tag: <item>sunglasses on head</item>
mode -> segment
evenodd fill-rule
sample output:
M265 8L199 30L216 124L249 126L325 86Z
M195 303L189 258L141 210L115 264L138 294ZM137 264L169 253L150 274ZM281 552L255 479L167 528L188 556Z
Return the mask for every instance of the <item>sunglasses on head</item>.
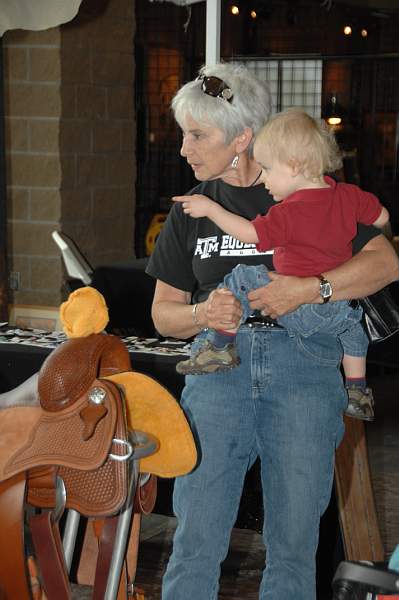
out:
M215 76L203 76L198 79L202 80L201 88L204 93L210 96L220 98L229 102L231 102L233 98L233 93L230 87L221 79Z

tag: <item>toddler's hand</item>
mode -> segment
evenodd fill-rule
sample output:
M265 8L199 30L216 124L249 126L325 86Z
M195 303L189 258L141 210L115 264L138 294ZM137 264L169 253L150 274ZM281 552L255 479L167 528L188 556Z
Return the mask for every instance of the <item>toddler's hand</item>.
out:
M185 196L176 196L172 197L172 201L181 203L184 212L194 218L209 217L211 212L212 208L216 203L211 200L207 197L198 193L193 195Z

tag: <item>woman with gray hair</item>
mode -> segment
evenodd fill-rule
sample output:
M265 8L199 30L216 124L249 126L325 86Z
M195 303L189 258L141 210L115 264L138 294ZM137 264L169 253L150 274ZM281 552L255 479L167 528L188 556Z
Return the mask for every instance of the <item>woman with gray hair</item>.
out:
M174 510L178 520L172 555L163 581L162 600L217 600L220 565L228 551L230 535L236 519L245 475L258 456L260 460L265 517L263 536L267 550L266 567L258 596L263 600L315 600L315 562L320 518L329 502L333 478L334 452L343 435L343 412L348 402L340 371L342 352L338 339L321 333L304 338L290 334L273 319L304 304L360 297L376 291L399 276L398 258L380 231L363 225L353 243L355 255L346 263L318 277L293 277L270 273L271 283L247 294L254 315L239 327L236 341L242 362L232 370L186 377L181 402L198 441L199 462L191 474L175 479ZM262 170L252 157L252 140L269 116L270 102L266 86L241 65L220 64L203 68L199 77L180 88L171 104L183 135L181 151L200 183L188 195L203 194L232 212L251 220L274 205L273 199L258 182ZM191 349L193 356L208 329L236 329L241 317L240 303L229 291L215 289L237 263L272 266L270 251L258 252L253 244L245 244L224 233L208 218L192 219L184 213L184 202L173 205L146 271L157 279L152 311L154 323L161 335L187 339L196 336Z

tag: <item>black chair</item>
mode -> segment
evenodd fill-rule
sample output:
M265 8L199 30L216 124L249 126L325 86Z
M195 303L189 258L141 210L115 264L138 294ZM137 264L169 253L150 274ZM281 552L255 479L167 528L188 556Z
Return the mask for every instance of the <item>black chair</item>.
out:
M151 315L151 308L155 287L155 280L145 273L145 269L149 258L140 258L131 260L130 263L105 266L100 266L94 269L91 286L101 292L107 303L109 314L109 323L106 331L122 335L136 335L140 337L157 337Z
M369 600L371 593L374 600L378 594L393 595L397 598L399 593L399 572L393 571L388 569L383 565L378 563L345 561L340 563L335 574L332 584L334 595L332 600Z

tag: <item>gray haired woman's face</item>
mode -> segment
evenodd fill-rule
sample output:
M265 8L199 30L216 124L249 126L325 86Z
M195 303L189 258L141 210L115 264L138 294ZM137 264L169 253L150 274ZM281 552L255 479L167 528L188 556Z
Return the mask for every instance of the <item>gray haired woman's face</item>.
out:
M235 140L229 144L225 143L223 131L214 126L194 120L190 115L186 115L184 122L180 124L182 130L183 138L180 153L187 161L193 170L196 178L200 181L205 181L223 177L227 172L231 170L231 163L236 153L235 146Z

